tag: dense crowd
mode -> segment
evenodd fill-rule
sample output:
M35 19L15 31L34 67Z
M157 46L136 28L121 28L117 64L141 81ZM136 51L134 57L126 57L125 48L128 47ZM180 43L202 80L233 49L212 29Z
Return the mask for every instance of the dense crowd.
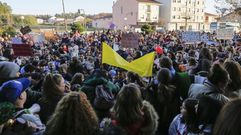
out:
M0 40L0 134L5 135L237 135L241 134L241 98L241 37L237 34L229 41L217 40L214 33L207 33L212 43L203 42L187 43L183 42L181 36L182 31L156 32L148 35L139 33L139 43L138 48L125 48L121 47L122 32L110 30L106 31L81 34L77 32L73 34L56 34L54 38L46 40L42 43L34 42L28 35L17 35L16 37L21 39L23 43L30 45L34 55L23 57L14 55L10 37L3 35ZM156 51L152 77L140 77L138 74L101 63L102 48L101 43L105 42L112 47L117 46L116 52L129 62L141 57L150 52Z

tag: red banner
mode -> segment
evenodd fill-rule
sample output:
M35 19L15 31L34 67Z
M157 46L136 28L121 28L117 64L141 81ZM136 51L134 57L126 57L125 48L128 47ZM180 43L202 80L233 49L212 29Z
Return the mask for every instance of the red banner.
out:
M33 53L30 45L26 44L12 44L12 48L14 52L14 56L33 56Z

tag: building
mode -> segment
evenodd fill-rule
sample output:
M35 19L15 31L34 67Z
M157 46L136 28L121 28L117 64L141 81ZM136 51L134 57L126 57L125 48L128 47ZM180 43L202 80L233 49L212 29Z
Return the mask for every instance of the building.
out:
M218 22L227 22L240 23L241 21L241 15L238 14L234 12L230 12L232 13L229 13L226 15L222 17L218 18Z
M85 19L85 17L81 16L79 16L75 18L74 21L75 22L77 22L84 23Z
M230 12L232 13L229 13L226 15L217 19L219 26L219 28L223 28L228 29L232 28L234 31L241 31L241 15L239 15L239 14L235 12Z
M205 5L204 1L206 0L157 0L162 3L163 3L163 6L161 6L160 11L160 19L165 20L164 25L167 30L195 30L203 30L205 29L204 18L204 13Z
M92 21L92 27L96 28L100 28L103 29L101 28L106 29L114 29L115 27L113 23L113 20L112 15L108 15L110 16L106 16L99 18L98 18Z
M218 15L210 13L206 13L205 11L204 16L205 20L204 18L204 23L205 27L204 25L204 31L212 31L211 26L211 24L215 23L216 25L217 23L217 21Z
M140 26L146 23L158 23L159 17L159 6L161 5L160 2L159 2L152 0L117 0L117 1L113 3L113 13L113 22L115 25L117 29L126 29L138 26Z
M39 18L37 18L37 24L43 24L44 22L44 20Z

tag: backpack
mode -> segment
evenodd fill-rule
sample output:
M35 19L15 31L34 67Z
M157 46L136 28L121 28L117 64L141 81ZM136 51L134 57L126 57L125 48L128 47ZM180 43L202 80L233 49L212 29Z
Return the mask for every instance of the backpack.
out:
M115 99L114 95L110 89L104 85L97 85L95 89L95 93L94 106L96 109L105 110L107 110L111 108L114 104L114 99Z

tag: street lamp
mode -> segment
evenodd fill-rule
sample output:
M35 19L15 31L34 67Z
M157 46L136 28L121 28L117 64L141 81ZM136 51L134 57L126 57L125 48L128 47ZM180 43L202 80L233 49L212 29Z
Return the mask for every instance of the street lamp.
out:
M20 19L21 19L22 27L24 26L24 21L23 23L24 17L25 16L21 16Z
M64 17L65 29L66 33L67 31L67 27L66 16L65 9L64 0L62 0L63 13Z
M86 21L85 10L83 9L79 9L78 11L80 15L82 10L83 14L84 19L83 23L84 29L86 26Z

